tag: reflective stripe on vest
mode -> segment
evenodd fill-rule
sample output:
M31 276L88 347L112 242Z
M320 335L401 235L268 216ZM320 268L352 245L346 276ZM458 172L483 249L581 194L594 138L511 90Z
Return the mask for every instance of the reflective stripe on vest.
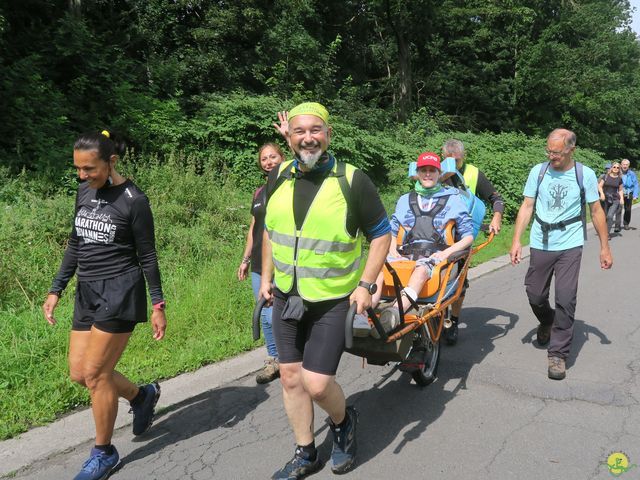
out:
M465 166L465 170L463 176L465 183L468 189L475 195L477 187L479 174L479 169L472 165L468 164Z
M265 225L271 242L274 267L274 282L279 289L285 293L292 290L295 277L297 292L303 298L311 302L342 298L350 294L357 285L364 268L362 257L362 236L359 232L354 238L348 232L346 226L348 206L336 175L337 161L331 174L325 178L307 212L301 229L296 231L293 204L295 178L286 178L276 190L272 192L267 207ZM356 167L346 164L346 178L350 184ZM281 165L278 176L292 168L292 161Z

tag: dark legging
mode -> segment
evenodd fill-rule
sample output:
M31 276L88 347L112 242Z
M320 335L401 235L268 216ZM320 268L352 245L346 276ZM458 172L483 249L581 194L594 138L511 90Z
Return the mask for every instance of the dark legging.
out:
M624 226L626 227L630 224L632 205L633 207L633 199L632 194L624 195L624 216L623 220L624 222ZM615 223L615 229L620 231L621 225L622 209L618 209L618 213L616 214Z
M615 218L619 211L621 206L618 199L616 197L615 201L610 201L609 199L605 200L605 211L607 222L607 228L609 233L614 224Z

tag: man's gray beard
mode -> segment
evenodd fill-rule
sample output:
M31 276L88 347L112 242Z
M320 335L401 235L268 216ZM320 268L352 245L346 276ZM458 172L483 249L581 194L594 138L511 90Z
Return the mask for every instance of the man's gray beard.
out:
M324 152L319 151L315 153L310 153L305 151L301 151L298 156L300 161L306 169L312 170L318 161L322 156Z

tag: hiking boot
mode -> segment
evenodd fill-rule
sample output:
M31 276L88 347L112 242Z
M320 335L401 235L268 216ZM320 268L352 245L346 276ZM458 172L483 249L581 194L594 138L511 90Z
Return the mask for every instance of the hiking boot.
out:
M538 345L543 346L548 344L550 340L551 325L539 324L537 331L537 341Z
M301 449L297 448L293 458L281 469L273 474L271 478L273 480L294 480L301 479L318 471L322 468L322 465L318 454L316 454L316 459L312 461L308 459L303 458Z
M280 374L279 369L279 363L277 358L269 356L265 361L263 369L259 371L256 377L256 382L259 384L263 384L268 383L278 378Z
M379 315L379 320L384 330L388 332L397 326L400 322L400 316L399 311L397 307L389 307L382 310ZM374 326L371 330L371 336L379 340L380 336L377 329Z
M408 357L404 361L399 364L399 370L406 373L412 373L416 371L424 369L425 362L425 358L426 348L422 347L414 347L411 351Z
M447 345L454 345L457 343L458 335L458 321L452 321L452 325L444 330L445 338Z
M566 370L565 361L563 358L552 356L548 356L548 378L556 380L560 380L564 379L566 375Z
M344 427L340 428L336 426L329 419L329 425L333 434L333 445L330 463L333 474L342 474L347 472L352 469L355 464L355 457L357 448L356 439L356 429L358 418L358 414L354 407L346 406L346 417L348 421Z
M81 470L74 478L74 480L104 480L121 465L120 458L115 446L112 446L113 450L113 454L109 455L103 451L95 448L92 448L89 458L84 463Z
M133 433L136 437L147 431L153 422L154 410L161 393L160 386L156 381L139 387L145 392L144 398L139 404L131 406L130 413L133 413Z
M629 225L624 225L624 230L628 230L630 229Z

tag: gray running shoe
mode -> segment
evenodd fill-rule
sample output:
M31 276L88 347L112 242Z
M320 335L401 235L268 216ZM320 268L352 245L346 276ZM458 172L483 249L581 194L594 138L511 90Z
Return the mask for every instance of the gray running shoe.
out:
M343 428L337 428L329 419L329 425L333 434L333 445L330 462L332 472L336 474L342 474L347 472L353 468L355 464L355 457L357 448L356 437L356 429L358 418L358 414L354 407L350 406L346 407L347 423Z

